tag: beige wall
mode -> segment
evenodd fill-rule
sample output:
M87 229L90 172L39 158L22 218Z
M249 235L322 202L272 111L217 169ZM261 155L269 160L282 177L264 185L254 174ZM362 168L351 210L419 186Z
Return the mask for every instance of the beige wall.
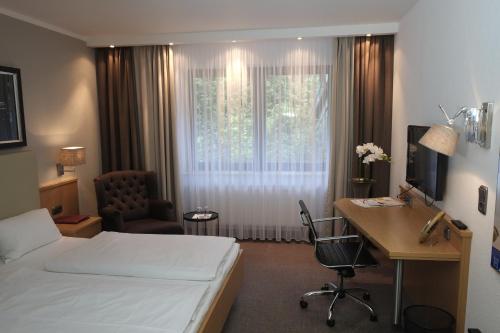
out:
M80 206L82 213L96 213L95 197L92 180L100 171L99 131L97 105L95 69L93 51L82 41L4 16L0 14L0 65L21 68L21 74L25 117L26 121L28 148L35 152L38 165L38 175L40 183L57 177L55 166L59 147L71 145L79 145L87 148L87 164L77 167L77 174L79 178Z
M500 1L482 0L420 0L402 20L396 42L395 57L393 139L392 152L393 161L391 183L392 193L396 193L398 184L404 182L406 157L406 130L408 124L425 125L444 123L444 119L436 105L443 104L453 113L462 105L477 106L486 101L495 102L491 149L484 149L474 144L466 143L462 133L457 152L449 161L446 194L439 206L455 218L460 219L469 226L473 233L469 281L466 327L478 327L484 332L499 332L500 322L500 274L490 267L495 201L496 178L498 165L500 142L500 41L498 34L500 27ZM488 211L486 216L477 211L478 188L481 184L489 187ZM457 123L457 129L461 131L464 122L462 117Z

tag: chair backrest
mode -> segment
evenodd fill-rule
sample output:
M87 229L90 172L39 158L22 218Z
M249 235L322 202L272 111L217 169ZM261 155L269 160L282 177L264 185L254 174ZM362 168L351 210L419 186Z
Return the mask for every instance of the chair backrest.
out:
M157 180L154 172L136 171L130 170L128 171L116 171L107 173L94 179L99 213L104 207L111 206L121 212L122 216L125 221L145 218L149 217L149 199L158 199Z
M318 234L308 209L306 205L303 200L299 200L299 204L301 211L300 210L300 215L302 222L302 224L308 227L310 232L310 235L312 235L314 241L318 238Z

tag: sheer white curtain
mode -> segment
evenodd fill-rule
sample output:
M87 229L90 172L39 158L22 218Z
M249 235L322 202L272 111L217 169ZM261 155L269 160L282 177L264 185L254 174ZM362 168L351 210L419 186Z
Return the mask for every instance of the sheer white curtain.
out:
M174 91L174 110L183 211L206 206L220 213L221 234L246 239L307 240L307 229L299 224L298 199L305 200L313 214L319 216L325 209L328 184L330 137L330 114L331 70L335 55L335 43L330 37L298 41L294 40L264 41L238 44L182 45L173 47Z

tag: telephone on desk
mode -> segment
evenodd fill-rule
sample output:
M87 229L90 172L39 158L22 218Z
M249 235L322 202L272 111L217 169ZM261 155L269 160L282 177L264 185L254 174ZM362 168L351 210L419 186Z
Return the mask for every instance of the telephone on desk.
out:
M430 236L437 226L439 221L444 217L445 213L443 211L439 211L433 218L427 222L425 226L422 229L420 233L419 240L420 243L424 243Z

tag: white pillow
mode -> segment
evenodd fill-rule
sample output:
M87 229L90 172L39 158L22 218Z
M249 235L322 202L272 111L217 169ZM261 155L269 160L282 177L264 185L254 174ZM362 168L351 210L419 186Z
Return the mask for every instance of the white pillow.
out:
M5 263L19 258L25 254L44 245L51 243L61 238L61 234L54 222L47 209L43 208L34 210L12 217L0 221L0 259Z

